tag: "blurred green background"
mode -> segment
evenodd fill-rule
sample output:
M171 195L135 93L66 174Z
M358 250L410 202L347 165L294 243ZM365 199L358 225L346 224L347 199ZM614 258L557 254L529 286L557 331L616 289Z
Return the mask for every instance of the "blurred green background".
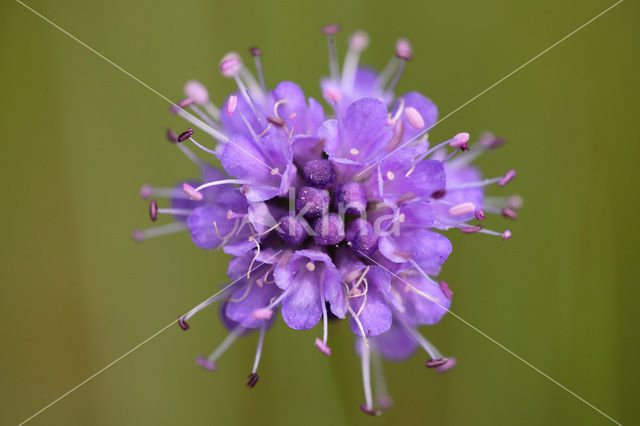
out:
M141 183L169 185L196 171L163 137L165 126L186 127L169 113L166 102L17 3L7 0L0 7L3 150L0 158L3 207L1 211L0 306L4 324L0 330L0 424L19 423L208 296L225 280L226 255L197 250L184 233L135 245L130 238L131 229L148 226L147 203L137 196ZM623 424L638 424L638 295L638 135L638 3L628 0L434 128L431 140L441 140L458 131L480 132L489 129L509 140L507 146L479 161L489 177L515 167L520 174L506 192L518 191L526 201L518 222L508 224L515 236L506 244L491 236L450 233L455 249L442 274L456 292L453 311ZM312 345L319 330L292 333L280 320L267 336L259 386L249 391L244 384L253 360L256 335L241 339L219 362L220 370L211 374L194 366L194 355L208 352L226 335L213 309L192 320L192 329L184 334L175 325L34 419L33 425L197 425L201 424L346 425L392 424L465 425L611 424L607 419L452 316L423 332L445 352L458 357L459 367L442 376L424 368L424 355L386 368L395 407L378 419L363 415L359 367L348 328L341 324L330 329L331 359L321 355ZM416 52L399 85L399 92L416 89L432 97L444 115L614 3L606 0L517 2L509 1L263 1L259 2L185 1L30 1L26 3L166 96L178 100L184 80L195 77L207 84L218 104L234 86L217 74L217 62L225 52L260 45L268 84L291 78L319 99L318 78L327 73L325 41L318 28L336 20L345 28L338 40L341 54L349 32L366 28L372 39L363 61L381 68L399 36L411 38Z

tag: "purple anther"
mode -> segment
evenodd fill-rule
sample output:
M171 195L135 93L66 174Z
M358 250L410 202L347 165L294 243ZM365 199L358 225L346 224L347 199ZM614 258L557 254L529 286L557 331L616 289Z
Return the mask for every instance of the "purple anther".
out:
M188 139L192 136L194 132L192 128L188 128L188 129L180 134L177 139L177 142L182 142Z
M182 330L187 330L191 327L189 325L184 318L182 316L178 318L178 323Z
M296 197L296 212L303 212L303 217L310 219L318 218L328 213L330 206L331 197L329 191L322 189L310 187L302 187L299 191Z
M279 225L276 229L277 233L284 242L290 245L298 245L304 242L307 238L308 234L304 219L299 218L289 215L285 215L279 219Z
M413 55L412 48L410 42L406 39L399 39L396 43L396 56L407 61L411 60Z
M443 281L440 281L439 284L440 290L442 291L446 298L450 300L451 299L453 294L452 293L447 283Z
M332 245L337 244L343 240L345 236L344 222L340 215L334 213L330 213L316 220L313 227L315 242L320 245Z
M349 223L347 227L345 238L349 245L353 251L360 254L369 255L377 249L379 237L372 224L362 218L357 218Z
M504 186L512 180L516 175L516 171L512 169L506 173L498 183L499 186Z
M441 366L447 363L449 359L445 358L428 360L426 363L426 367L429 368L436 368Z
M258 374L254 373L252 373L248 376L248 380L247 385L249 388L254 388L257 383L259 379L259 378Z
M215 371L217 368L216 363L212 361L206 357L202 356L198 356L197 358L196 356L196 364L205 369L209 371Z
M341 28L340 25L336 24L330 24L328 25L327 25L322 28L322 32L326 35L330 35L335 34L339 32Z
M477 209L475 212L475 218L479 221L481 221L485 219L484 209Z
M462 232L467 234L474 233L475 233L483 229L484 228L480 225L475 225L477 226L464 226L460 228Z
M152 199L149 206L149 214L152 221L156 221L157 219L158 210L157 203L155 199Z
M376 402L378 407L382 410L387 410L393 407L393 400L390 396L386 395L381 395L376 398Z
M510 230L505 230L502 235L502 240L505 241L511 238L512 234Z
M512 219L516 219L517 217L517 212L514 210L510 208L504 208L501 212L502 216L506 218Z
M256 57L261 55L261 50L257 47L253 46L249 48L249 52L252 56Z
M144 234L141 230L137 230L137 229L132 231L132 239L137 243L141 243L143 240L144 242Z
M449 144L449 146L459 148L464 151L469 149L468 145L467 145L470 138L470 134L466 132L462 132L457 134L452 138L452 140Z
M140 189L139 194L141 198L145 199L149 198L152 194L153 192L153 188L151 185L145 184Z
M166 132L166 136L169 141L173 143L177 143L178 141L178 134L174 131L171 129L167 129Z
M331 355L331 349L324 343L322 339L318 338L315 339L315 344L316 348L326 355L329 356Z
M284 120L278 117L275 117L267 116L267 121L272 124L278 127L282 127L284 124Z
M367 407L366 404L361 404L361 410L365 413L372 416L379 416L382 414L380 410L376 410L372 408Z
M303 175L308 184L313 187L324 189L331 187L336 182L336 171L331 161L324 159L320 159L318 160L312 160L305 163L303 167Z
M435 369L439 373L444 373L456 366L457 362L456 358L454 357L450 357L446 358L447 362L440 366Z
M431 194L431 198L435 199L439 199L445 196L446 195L446 191L444 190L437 190Z

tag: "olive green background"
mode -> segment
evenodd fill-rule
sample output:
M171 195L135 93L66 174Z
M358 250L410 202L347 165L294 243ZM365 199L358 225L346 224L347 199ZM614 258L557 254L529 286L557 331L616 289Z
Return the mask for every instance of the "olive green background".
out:
M172 321L224 283L227 255L198 250L184 233L135 245L129 236L132 228L149 226L146 203L136 195L142 182L169 186L196 171L162 136L167 125L184 128L162 99L14 1L5 0L0 7L2 109L0 307L3 323L0 332L0 424L17 424ZM510 227L515 235L507 244L494 237L449 232L455 249L442 274L455 291L454 312L621 423L638 424L638 249L638 74L639 6L627 0L446 120L432 130L432 140L441 140L460 130L476 134L487 129L507 138L508 145L478 161L490 177L516 167L519 176L506 189L491 188L493 194L519 192L526 205L516 223L491 218L492 228ZM321 330L293 333L279 320L267 336L258 387L249 391L244 384L253 362L256 335L243 338L219 361L220 371L208 373L194 366L194 355L209 352L226 335L214 309L197 316L186 334L173 326L32 420L33 425L393 425L611 425L607 419L451 315L423 332L447 354L458 356L459 366L444 376L425 369L423 354L385 369L396 406L378 419L363 415L359 366L348 327L339 323L329 330L333 357L322 356L312 345ZM410 37L416 54L400 82L399 91L418 90L433 98L444 116L609 6L613 1L322 1L54 1L27 0L31 6L167 97L178 100L184 80L198 78L210 87L213 99L219 103L234 86L217 74L217 63L224 53L257 44L262 48L267 81L295 80L312 96L319 97L318 78L327 73L325 40L318 29L334 20L344 24L338 43L342 55L349 31L366 28L372 39L363 61L381 68L391 54L395 38Z

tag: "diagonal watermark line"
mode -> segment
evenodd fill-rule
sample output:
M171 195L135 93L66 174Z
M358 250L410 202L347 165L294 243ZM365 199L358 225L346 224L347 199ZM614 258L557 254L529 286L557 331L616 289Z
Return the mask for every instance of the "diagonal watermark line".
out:
M14 0L18 3L72 39L95 54L102 59L107 62L126 75L131 78L150 91L163 99L173 106L177 108L184 114L186 119L216 138L215 135L224 136L210 126L188 112L167 97L156 90L111 60L64 29L43 15L20 0ZM257 158L241 146L237 144L225 137L226 142L230 143L242 151L246 154L272 171L276 170L276 174L282 176L277 169L270 166L263 161Z
M565 386L560 383L508 348L457 314L443 306L436 300L429 298L429 300L435 303L457 319L514 357L558 386L576 398L602 415L612 422L620 426L623 426L619 422ZM360 251L358 251L361 255L377 265L402 282L411 288L415 288L414 286L404 280L396 274L392 272L364 253Z
M18 426L22 426L66 397L88 382L90 381L132 353L165 331L176 323L176 319L172 321L149 337L145 339L129 350L105 366L88 377L77 385L70 389L66 392L20 423ZM245 276L245 274L236 279L208 298L204 301L211 299L225 291ZM255 271L256 269L265 264L282 252L281 249L267 259L249 270L248 273Z
M363 170L359 172L356 176L363 174L402 148L418 140L438 124L457 112L483 95L519 71L545 54L599 18L624 1L625 0L619 0L571 32L536 55L503 77L482 91L447 114L432 125L408 141L402 144Z

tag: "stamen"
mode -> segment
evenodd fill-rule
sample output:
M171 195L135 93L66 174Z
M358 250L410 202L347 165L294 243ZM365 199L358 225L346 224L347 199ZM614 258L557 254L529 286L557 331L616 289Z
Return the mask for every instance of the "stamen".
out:
M252 184L252 182L246 180L234 179L223 179L225 180L214 181L203 184L194 189L194 188L187 184L183 184L183 191L193 199L200 200L202 199L202 194L196 195L197 194L204 189L209 187L228 184L247 185ZM195 190L195 193L191 192Z
M340 31L340 26L336 24L326 25L322 30L327 37L328 45L329 62L330 74L331 79L337 82L339 75L339 66L337 56L335 37L335 34Z
M226 112L228 116L232 116L237 107L237 100L238 100L236 95L230 95L227 102L226 107Z
M508 239L510 239L512 235L510 230L505 230L502 235L502 240L505 241Z
M240 56L235 52L230 52L224 56L221 60L219 64L219 70L223 76L229 78L236 77L239 73L243 66L242 60Z
M173 143L177 143L178 141L178 136L176 132L169 128L169 129L166 130L166 136L169 141Z
M396 72L392 80L386 89L387 92L390 93L395 89L403 72L406 62L412 59L412 50L411 45L409 41L405 39L401 39L396 42L396 57L400 58L401 60L398 65Z
M386 176L389 181L393 181L395 179L395 175L392 171L388 171L386 175Z
M475 218L479 221L481 221L485 219L484 209L479 209L475 211Z
M370 374L370 348L366 344L361 344L361 362L363 385L365 397L365 403L361 405L361 409L366 413L371 415L378 416L381 414L378 410L374 410L373 405L372 390Z
M188 139L192 136L194 132L192 128L188 128L188 129L180 134L177 139L177 142L182 142Z
M249 388L253 388L257 383L259 379L259 378L258 374L252 373L248 376L248 380L247 385Z
M387 387L383 367L382 358L379 353L380 352L374 350L371 354L373 372L374 388L375 400L378 407L383 410L390 409L393 405L393 400L390 396Z
M452 216L459 216L471 213L475 211L475 206L473 203L469 202L465 202L454 206L449 209L449 214Z
M323 96L326 101L330 103L336 104L340 102L343 96L341 91L335 88L328 88L323 94Z
M183 192L191 199L196 201L200 201L204 198L203 195L190 185L187 183L183 183L182 188Z
M267 92L266 87L264 75L260 57L261 53L260 49L256 47L251 47L249 50L250 53L254 58L255 65L259 80L262 91L266 93Z
M326 355L329 356L331 355L331 349L327 346L325 342L319 338L315 338L315 344L316 348Z
M142 230L134 230L132 233L132 237L134 241L139 243L147 239L166 235L179 232L189 230L185 223L178 222L168 224Z
M346 55L342 74L341 87L344 88L352 89L354 84L361 52L368 46L369 39L368 34L362 31L358 31L351 36L349 42L349 49Z
M218 347L206 358L201 356L196 359L196 363L202 367L209 370L215 370L217 367L215 362L234 342L245 330L245 328L239 325L234 328Z
M513 219L515 220L517 217L517 212L514 210L510 208L506 208L501 211L502 216L506 218Z
M483 227L481 225L478 225L474 226L464 226L460 228L462 232L467 234L479 232L479 231L483 230Z
M305 265L305 266L307 270L311 272L315 271L316 267L314 263L311 261Z
M445 358L437 359L432 359L427 361L426 363L426 367L429 368L436 368L441 366L445 364L448 360L446 357Z
M230 287L226 289L220 293L213 296L200 303L178 319L179 325L184 330L190 329L187 321L200 311L215 303L220 300L224 298L229 291Z
M487 186L491 184L497 183L505 177L497 177L495 178L485 179L485 180L474 182L460 184L454 185L447 187L447 190L453 190L473 188L482 187Z
M447 357L445 363L437 367L436 366L436 371L441 374L446 372L454 367L457 363L457 359L454 357Z
M268 320L272 318L274 312L270 309L265 307L261 308L259 308L253 311L251 315L253 319L262 320Z
M451 300L453 294L450 289L447 283L443 281L439 281L439 286L441 290L447 299Z
M248 214L246 213L238 213L231 211L233 210L228 210L226 216L226 217L228 220L240 218L244 218L248 216Z
M155 222L157 219L158 210L157 203L155 199L152 199L149 206L149 213L151 220Z
M394 319L398 319L399 322L413 339L428 353L432 361L443 359L444 357L440 351L430 342L415 329L406 324L404 320L399 317L394 317Z
M464 151L469 149L468 145L467 144L470 138L470 134L466 132L463 132L459 133L454 136L449 144L449 146L453 147L460 148Z
M259 364L263 347L264 342L264 338L267 330L267 325L263 324L260 328L260 332L254 362L252 370L252 375L256 376L255 382L251 385L251 379L250 382L249 387L253 387L257 381L257 374L256 374Z
M351 155L355 155L354 156L359 154L359 150L358 149L354 147L355 148L351 148L349 152L350 152Z
M500 186L504 186L513 179L516 175L516 171L512 169L511 169L499 180L498 185Z
M184 94L189 98L193 99L194 102L199 105L205 105L209 100L209 94L206 88L203 84L198 81L194 80L189 80L184 84L183 90Z
M413 55L411 43L406 39L399 39L396 43L396 56L406 61L410 61Z
M408 107L403 110L409 124L417 130L420 130L424 128L425 124L424 120L421 114L413 107Z

